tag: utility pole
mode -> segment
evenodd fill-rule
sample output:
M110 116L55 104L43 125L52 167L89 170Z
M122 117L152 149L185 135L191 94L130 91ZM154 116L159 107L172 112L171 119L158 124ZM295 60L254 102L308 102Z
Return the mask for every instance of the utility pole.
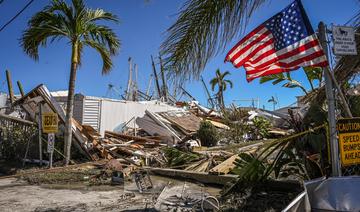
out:
M193 100L191 101L196 101L196 99L188 92L181 86L179 87L182 89L183 93L184 93L189 97Z
M138 101L138 66L137 64L133 65L135 66L135 81L133 87L133 92L134 90L133 95L133 101Z
M341 169L339 155L339 149L336 130L335 104L334 92L333 87L331 76L331 71L330 73L329 67L324 67L325 88L328 106L328 114L330 141L331 156L332 174L334 176L341 176ZM319 26L319 39L323 48L325 54L328 59L328 49L326 35L326 27L324 23L320 21ZM339 94L342 90L338 90Z
M206 85L202 76L201 75L201 80L203 85L208 97L208 101L210 104L212 109L213 107L214 109L215 105L212 98L211 97L210 93Z
M165 77L163 66L161 56L159 56L160 66L162 80L163 84L162 89L165 103L166 102L168 101L167 94L167 86L166 82Z
M42 158L43 154L42 156L42 102L39 102L38 105L38 134L39 150L39 157L40 165L41 167L43 162Z
M129 100L131 96L131 93L133 92L130 91L132 83L132 60L130 56L128 60L129 64L129 75L127 88L126 95L126 100Z
M152 65L155 79L158 95L159 99L160 98L162 97L161 92L161 91L158 78L155 65L152 55L151 54Z
M146 94L148 96L149 96L152 82L153 78L153 76L151 73L149 80L147 89Z

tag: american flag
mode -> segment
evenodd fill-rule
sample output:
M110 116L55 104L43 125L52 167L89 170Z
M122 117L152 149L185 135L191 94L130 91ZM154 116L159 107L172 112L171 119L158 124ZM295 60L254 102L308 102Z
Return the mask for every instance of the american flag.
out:
M245 67L248 83L256 78L260 77L298 69L300 67L305 67L309 66L316 67L323 67L328 65L327 59L324 53L302 5L300 0L296 0L283 10L262 24L246 36L233 47L226 56L225 61L231 61L236 68L243 66Z

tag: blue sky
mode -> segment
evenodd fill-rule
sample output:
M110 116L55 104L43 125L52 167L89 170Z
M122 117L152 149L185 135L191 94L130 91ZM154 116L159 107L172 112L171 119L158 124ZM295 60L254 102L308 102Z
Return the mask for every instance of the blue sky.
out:
M176 15L185 0L93 0L86 0L87 7L102 8L119 16L121 23L117 25L111 25L122 41L122 46L119 55L113 58L114 67L111 73L105 76L101 76L101 61L96 52L90 49L86 49L83 56L83 63L78 72L77 78L76 91L86 95L105 96L107 92L107 86L110 82L122 90L126 87L128 76L128 58L132 57L139 68L139 83L142 90L146 90L148 79L152 72L150 55L158 55L159 46L164 39L164 32L176 19ZM70 62L70 46L64 41L51 44L47 47L40 50L40 60L36 62L27 56L19 46L19 40L22 32L26 27L28 19L47 4L50 0L36 0L26 11L4 30L0 34L0 91L6 92L5 69L11 70L13 81L20 80L24 87L25 91L29 91L37 85L43 83L51 90L66 90L68 85ZM273 107L266 101L273 96L277 96L279 100L279 106L285 106L295 102L295 96L303 94L300 90L284 88L270 84L259 84L258 80L247 83L243 68L236 69L229 63L224 64L224 58L227 52L242 36L235 38L226 48L210 61L202 74L207 83L214 75L215 70L219 68L223 71L227 70L231 72L230 78L235 86L225 94L225 102L229 104L236 100L243 99L260 98L260 106L264 105L268 110ZM314 29L321 20L328 24L345 24L358 10L360 5L357 0L302 0ZM272 0L262 6L251 19L246 31L250 31L289 4L292 0ZM18 12L28 1L22 0L5 0L0 6L0 22L1 26ZM201 83L194 80L187 83L184 87L202 103L206 103L206 95ZM294 78L306 83L303 73L299 70L293 73ZM247 106L251 103L236 101L235 103L242 106Z

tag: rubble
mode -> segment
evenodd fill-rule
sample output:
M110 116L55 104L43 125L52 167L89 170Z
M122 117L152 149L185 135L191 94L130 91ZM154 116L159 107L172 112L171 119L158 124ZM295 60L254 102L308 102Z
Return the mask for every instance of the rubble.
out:
M197 134L201 121L208 121L219 131L225 131L230 129L219 112L204 107L195 102L190 102L187 108L168 107L171 110L155 112L147 109L125 122L120 124L121 128L117 127L111 130L104 129L100 130L91 124L82 124L73 118L73 143L77 151L81 153L86 160L101 163L96 171L88 172L81 172L72 176L75 172L57 176L45 174L42 178L27 178L32 182L49 182L53 180L77 180L93 185L123 185L128 179L136 184L137 192L144 193L153 190L152 175L158 175L212 185L223 186L237 179L237 175L231 173L237 166L233 163L239 158L238 154L243 152L254 153L263 145L265 141L243 145L229 149L229 145L206 147L202 146ZM61 131L56 136L61 136L65 121L64 104L56 101L63 101L62 92L52 93L43 85L39 85L27 94L15 100L12 106L21 108L20 112L11 115L0 115L0 120L10 119L37 127L37 123L40 105L42 112L52 112L57 113ZM178 188L165 188L158 198L155 208L166 202L167 207L181 207L185 210L191 208L184 199L178 197ZM265 114L267 118L275 118L280 124L280 117L260 110L249 112L249 119L259 115ZM215 197L204 204L217 210L219 205ZM270 133L280 136L284 135L288 132L281 128L273 128ZM204 196L191 198L195 203L204 202ZM164 195L170 192L176 194L171 197ZM55 99L52 94L56 95Z

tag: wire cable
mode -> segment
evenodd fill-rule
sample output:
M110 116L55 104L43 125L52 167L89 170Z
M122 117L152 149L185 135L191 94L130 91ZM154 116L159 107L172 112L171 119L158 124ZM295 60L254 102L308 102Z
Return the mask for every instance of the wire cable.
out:
M2 31L11 23L27 8L34 2L34 0L30 0L17 14L6 23L0 28L0 32ZM0 0L0 3L4 2L2 1L4 0Z

